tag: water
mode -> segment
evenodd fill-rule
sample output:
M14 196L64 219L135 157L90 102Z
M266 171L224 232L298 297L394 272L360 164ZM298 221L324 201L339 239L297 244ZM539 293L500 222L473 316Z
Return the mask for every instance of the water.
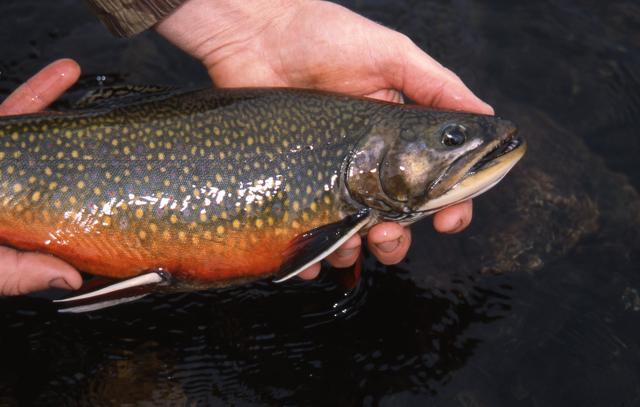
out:
M458 74L502 115L519 123L531 146L526 158L500 186L475 201L475 219L468 231L456 236L437 235L426 221L414 227L414 244L406 262L387 268L367 257L363 279L355 292L345 293L331 269L320 280L275 287L264 283L220 291L151 297L128 306L80 316L57 315L46 299L35 297L0 299L0 405L424 405L463 406L640 405L640 202L639 129L640 119L640 5L636 2L557 1L528 2L453 0L447 2L362 0L344 4L386 25L401 30ZM77 1L47 2L15 0L0 4L0 95L4 95L46 63L58 57L77 58L86 73L79 89L112 82L190 85L208 82L204 69L149 32L130 41L112 38Z

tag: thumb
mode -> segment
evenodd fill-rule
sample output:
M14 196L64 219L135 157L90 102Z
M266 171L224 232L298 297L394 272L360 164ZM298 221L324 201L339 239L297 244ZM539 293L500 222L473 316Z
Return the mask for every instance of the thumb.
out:
M82 285L82 279L79 273L71 266L59 259L49 255L38 253L27 253L4 247L0 247L0 295L21 295L50 288L77 289Z

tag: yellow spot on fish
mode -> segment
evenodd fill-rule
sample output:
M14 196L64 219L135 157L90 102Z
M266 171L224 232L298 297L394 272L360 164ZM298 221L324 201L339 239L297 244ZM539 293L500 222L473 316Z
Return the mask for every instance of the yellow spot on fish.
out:
M179 231L178 233L178 237L180 241L185 241L186 239L186 233L183 231Z
M157 225L153 223L150 223L149 226L149 228L152 233L156 233L158 228L157 229Z
M174 214L173 213L170 217L170 221L172 224L176 224L177 222L177 216Z
M145 239L147 235L145 231L141 230L140 232L139 230L139 235L140 239L144 240Z
M102 225L107 227L111 225L111 218L112 217L106 216L102 219Z
M205 222L207 221L207 217L206 213L200 213L200 216L199 217L201 222Z
M118 141L117 139L113 139L111 143L114 147L117 146L118 146Z
M255 224L257 228L261 228L262 227L264 223L262 219L257 219L255 223Z
M55 208L60 209L61 205L61 201L60 200L56 200L54 203Z
M32 176L28 179L28 183L31 184L35 183L36 179L36 177Z
M224 234L225 230L224 226L220 225L216 227L216 233L220 235Z
M77 184L78 189L83 189L85 187L85 183L83 181L79 181Z
M96 195L100 195L101 193L101 192L100 188L96 187L93 190L94 194Z
M7 173L10 175L14 173L15 169L13 166L9 166L7 169Z
M165 187L169 187L171 184L171 182L167 179L165 180L164 180L163 184Z
M234 219L232 223L233 227L236 229L238 229L240 226L240 221L238 219Z
M165 154L161 152L159 153L158 154L158 159L160 160L164 160L165 158Z
M217 182L219 183L222 182L222 178L221 174L217 173L215 177Z
M298 229L300 226L299 222L295 220L294 220L291 225L294 229Z
M255 140L251 137L248 137L247 140L247 145L249 145L249 146L253 145L254 141Z
M141 219L142 219L144 215L144 211L140 208L137 208L135 212L135 214L136 218Z
M73 150L71 154L73 158L78 158L79 154L77 150Z
M212 233L210 231L206 231L203 233L203 237L207 240L211 240L212 238Z
M13 188L14 193L18 193L22 191L22 185L18 183L14 185Z
M16 132L13 132L11 136L11 137L13 141L17 141L19 136L20 135Z
M165 230L162 235L164 240L168 240L167 241L171 239L171 234L169 230Z
M52 170L48 167L46 167L44 171L45 173L45 175L50 176L52 175Z
M316 202L312 202L310 205L310 209L314 212L318 211L317 210L317 206L318 207Z
M4 159L6 154L4 153L6 152L0 152L0 160Z
M267 222L269 226L273 226L274 222L274 218L270 216L270 217L267 218Z
M126 155L129 155L131 152L129 147L127 146L126 145L123 149L123 153Z
M71 196L70 198L69 196L69 202L74 205L77 203L77 198L76 200L75 196Z
M298 201L294 201L292 205L293 210L297 212L300 208L300 205Z

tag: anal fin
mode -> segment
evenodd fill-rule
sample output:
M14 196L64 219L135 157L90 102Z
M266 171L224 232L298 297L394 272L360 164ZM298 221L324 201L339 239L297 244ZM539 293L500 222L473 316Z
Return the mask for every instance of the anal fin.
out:
M151 293L156 287L169 285L171 281L171 275L164 270L159 270L139 275L134 277L111 284L97 288L89 287L87 292L70 297L53 301L62 305L58 312L67 313L80 313L98 310L139 299Z
M278 274L282 276L275 280L276 283L285 281L297 275L311 265L322 260L331 254L341 245L358 232L369 220L370 209L364 209L354 214L346 217L340 221L319 227L296 237L290 244L285 254L285 261L279 270Z

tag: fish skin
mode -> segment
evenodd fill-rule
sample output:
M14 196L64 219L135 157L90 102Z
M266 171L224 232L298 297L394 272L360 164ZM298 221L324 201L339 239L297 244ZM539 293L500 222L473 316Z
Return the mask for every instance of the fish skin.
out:
M369 204L351 199L343 178L346 163L382 116L387 126L398 132L408 115L421 126L434 127L461 114L412 109L389 103L318 92L284 89L171 91L118 103L97 103L79 111L0 118L0 243L22 249L51 253L87 273L123 279L151 270L165 269L185 285L218 286L277 274L291 241L305 232L337 221Z

